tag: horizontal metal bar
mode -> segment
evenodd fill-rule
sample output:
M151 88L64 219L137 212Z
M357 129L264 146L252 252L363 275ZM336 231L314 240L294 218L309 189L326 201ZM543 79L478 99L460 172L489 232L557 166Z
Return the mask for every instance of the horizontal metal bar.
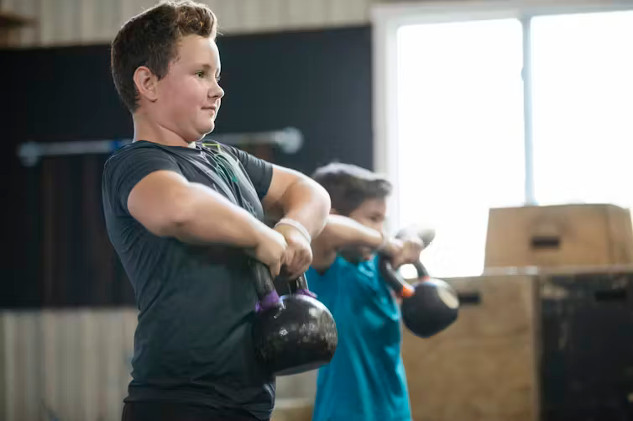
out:
M68 141L60 142L26 142L18 145L17 153L24 166L36 166L42 157L49 156L83 155L88 154L103 154L110 153L131 142L131 139L113 140ZM281 130L264 132L216 134L204 137L202 141L214 141L225 144L235 146L272 145L279 147L284 153L295 154L303 146L303 135L297 128L289 127Z

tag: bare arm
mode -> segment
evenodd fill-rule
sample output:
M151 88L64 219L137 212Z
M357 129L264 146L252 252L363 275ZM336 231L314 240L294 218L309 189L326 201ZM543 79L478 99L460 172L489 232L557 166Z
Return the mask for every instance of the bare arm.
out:
M255 257L271 267L271 272L285 250L284 239L274 238L278 235L245 210L233 204L217 192L201 184L188 182L181 174L170 171L155 171L146 176L134 186L128 197L127 204L130 214L148 230L157 236L174 237L186 243L199 244L225 244L249 249Z
M329 215L325 227L319 236L313 240L312 247L314 257L312 265L316 270L323 271L330 267L335 260L337 251L342 247L355 246L364 246L372 249L376 249L383 243L383 236L380 232L361 224L353 219L344 216L336 215Z
M272 179L268 192L262 201L266 211L284 217L293 219L301 223L307 230L312 237L317 236L324 227L326 218L330 210L330 197L323 187L308 177L296 171L274 165Z
M298 172L285 168L274 166L271 184L267 193L263 200L263 204L268 214L291 219L304 226L310 238L314 238L321 232L325 224L326 218L330 210L330 199L328 193L317 183L308 177ZM312 261L312 252L309 239L295 226L284 224L274 228L283 235L288 245L283 261L284 267L283 275L290 279L294 279L307 270Z

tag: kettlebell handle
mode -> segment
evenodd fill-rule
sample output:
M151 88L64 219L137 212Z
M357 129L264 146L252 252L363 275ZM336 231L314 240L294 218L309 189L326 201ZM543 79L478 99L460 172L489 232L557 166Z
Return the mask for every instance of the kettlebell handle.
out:
M381 274L388 284L396 293L404 298L407 298L413 295L415 291L414 287L401 277L393 267L387 256L380 255L379 260L379 269ZM418 259L413 265L417 272L419 279L429 278L428 272L422 263Z
M310 291L305 273L294 280L288 282L289 289L291 294L296 294L314 298L318 297L311 291Z
M418 275L418 279L421 279L430 277L430 276L427 270L420 260L417 260L413 265L416 270Z
M289 287L292 294L296 293L297 291L304 290L309 290L307 280L304 273L297 278L297 279L289 281L288 282Z
M251 260L251 267L253 268L254 276L254 283L258 300L257 310L260 310L282 305L278 294L274 286L271 274L269 268L261 262L256 260Z

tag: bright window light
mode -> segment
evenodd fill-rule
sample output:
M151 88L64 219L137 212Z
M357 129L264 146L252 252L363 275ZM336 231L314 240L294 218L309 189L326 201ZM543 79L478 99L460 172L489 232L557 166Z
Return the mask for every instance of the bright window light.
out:
M534 17L532 21L533 91L533 116L535 193L538 204L579 203L613 203L627 207L633 206L633 190L629 184L633 177L633 58L631 43L633 39L633 11Z
M397 33L397 87L398 141L389 147L397 147L398 163L397 175L399 211L398 220L400 226L412 223L434 227L437 233L434 243L423 253L423 262L433 276L443 277L477 275L482 273L488 211L490 207L522 205L524 200L524 149L522 63L522 26L518 19L493 20L401 26Z

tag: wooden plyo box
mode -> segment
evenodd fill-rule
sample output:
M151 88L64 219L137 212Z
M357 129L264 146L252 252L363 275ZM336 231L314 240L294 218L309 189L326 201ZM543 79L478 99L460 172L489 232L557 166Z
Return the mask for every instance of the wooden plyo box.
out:
M405 330L402 351L407 377L414 421L596 421L620 421L633 419L633 265L585 266L533 270L520 269L492 276L446 279L457 291L461 302L458 320L443 332L428 339L417 338Z
M605 204L580 204L576 205L544 206L530 206L510 208L491 208L489 214L484 266L486 270L497 267L515 267L532 266L542 267L622 264L633 264L633 233L629 210L617 206Z
M446 279L459 293L461 304L458 320L444 331L433 337L425 339L415 337L404 328L402 351L407 376L413 421L534 421L538 419L538 395L536 356L537 317L535 304L537 288L536 277L513 275Z
M271 421L310 421L312 417L314 403L314 399L302 398L304 399L298 398L293 399L291 398L284 398L276 401L274 410L272 414Z
M540 405L541 421L620 421L633 419L633 266L616 266L548 271L539 275L540 315L541 322L540 353Z

